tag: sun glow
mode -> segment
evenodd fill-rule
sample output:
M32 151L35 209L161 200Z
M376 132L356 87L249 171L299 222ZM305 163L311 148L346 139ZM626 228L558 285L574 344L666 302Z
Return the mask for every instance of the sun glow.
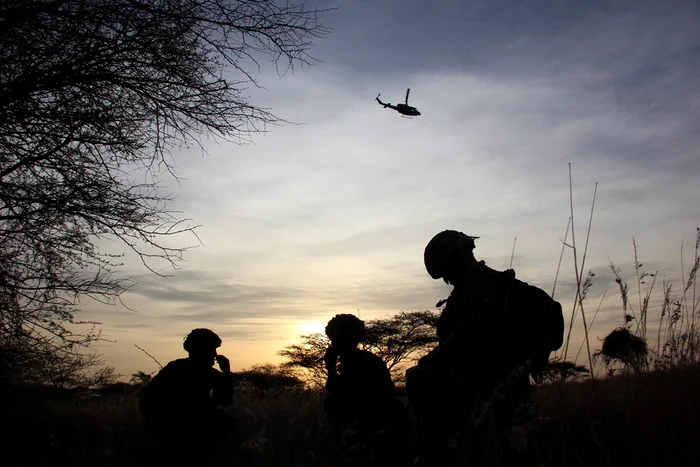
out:
M325 333L325 323L315 322L306 322L300 326L300 329L303 334L320 333L322 334Z

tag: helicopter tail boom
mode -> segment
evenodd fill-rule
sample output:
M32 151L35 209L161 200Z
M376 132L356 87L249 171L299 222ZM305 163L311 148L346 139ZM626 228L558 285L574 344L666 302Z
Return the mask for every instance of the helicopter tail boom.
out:
M391 105L391 103L386 103L382 102L379 98L381 94L378 94L375 100L381 105L385 108L390 108L399 112L404 116L417 116L421 115L419 111L414 107L408 105L408 99L410 92L410 88L408 88L406 94L405 103L399 103L396 105Z

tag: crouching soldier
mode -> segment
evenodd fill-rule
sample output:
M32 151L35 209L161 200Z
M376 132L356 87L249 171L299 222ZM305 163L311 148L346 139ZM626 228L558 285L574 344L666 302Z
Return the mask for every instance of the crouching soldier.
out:
M358 345L365 335L365 323L352 314L340 314L331 319L325 329L327 335L331 342L323 358L328 374L326 389L330 394L324 402L324 410L337 435L342 438L347 447L365 446L387 464L401 457L400 453L408 432L408 421L403 404L395 397L394 386L386 363L377 356L368 351L359 349Z
M216 351L222 342L218 335L208 329L195 329L185 338L183 346L190 356L169 362L152 380L140 399L140 412L145 418L156 444L158 461L164 464L187 465L208 463L211 450L222 436L234 428L234 419L218 407L231 405L233 398L233 380L228 359ZM219 364L220 371L213 368L215 362Z
M530 377L537 379L547 363L550 353L562 346L564 327L561 305L540 289L517 280L513 270L495 271L473 257L474 238L453 230L447 230L436 235L427 245L424 255L426 269L433 279L442 279L453 288L437 324L438 346L407 372L407 389L409 400L417 419L421 436L421 465L441 465L449 440L458 432L471 432L472 439L478 438L477 433L483 433L486 425L500 432L534 417L534 400Z

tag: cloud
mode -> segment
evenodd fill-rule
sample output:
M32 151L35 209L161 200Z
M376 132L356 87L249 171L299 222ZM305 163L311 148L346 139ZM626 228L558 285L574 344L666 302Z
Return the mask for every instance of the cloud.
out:
M151 299L208 305L213 304L225 304L234 307L242 306L243 307L263 303L277 303L298 294L301 291L288 288L269 286L250 286L243 283L235 282L224 276L209 272L186 269L174 273L171 277L160 277L152 274L133 277L138 284L132 288L131 292Z
M480 236L475 254L497 270L509 267L513 240L517 237L514 266L520 279L551 291L570 209L568 162L572 163L576 240L581 262L595 182L598 188L585 269L597 273L585 307L595 309L605 288L609 290L592 330L601 335L621 317L619 300L608 266L608 257L632 273L632 236L636 236L644 265L667 277L678 277L679 241L694 234L700 215L696 185L700 167L700 89L691 77L700 75L699 7L691 1L591 2L535 1L442 2L439 8L428 2L347 2L324 21L337 32L315 50L325 62L283 78L264 73L259 77L268 90L251 90L252 101L300 124L271 129L247 146L207 143L208 156L186 150L174 156L182 182L164 181L177 196L174 207L204 226L197 231L205 246L187 251L187 268L166 279L136 273L139 284L124 298L140 310L139 315L103 313L122 332L139 319L133 335L156 333L172 337L199 323L218 327L250 346L259 338L261 355L240 356L254 363L274 354L284 336L294 337L298 323L324 320L333 314L358 310L369 319L403 309L432 308L451 288L428 277L422 263L423 248L435 233L449 228ZM566 247L557 292L568 316L575 296L572 251ZM372 101L379 91L390 103L400 101L410 86L411 100L424 114L410 121ZM582 338L579 320L573 337Z
M111 327L115 329L123 330L144 329L148 327L148 325L144 323L121 323L119 324L111 324Z

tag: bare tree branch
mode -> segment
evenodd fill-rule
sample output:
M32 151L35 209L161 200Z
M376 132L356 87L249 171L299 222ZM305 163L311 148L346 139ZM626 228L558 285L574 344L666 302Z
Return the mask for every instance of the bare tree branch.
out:
M105 303L114 303L133 283L114 274L123 257L101 253L95 243L100 239L116 240L138 256L147 269L162 275L161 264L177 269L185 251L200 242L194 231L198 226L169 207L173 195L163 190L162 175L176 175L171 152L190 146L202 148L200 140L208 136L242 144L269 126L286 123L268 110L248 102L246 87L258 85L252 72L264 56L284 71L313 63L313 41L330 33L317 19L322 10L264 0L7 0L0 3L0 350L6 355L22 348L60 349L62 345L89 345L95 337L77 337L73 317L82 297L88 296ZM166 239L184 234L194 234L194 245L174 248Z

